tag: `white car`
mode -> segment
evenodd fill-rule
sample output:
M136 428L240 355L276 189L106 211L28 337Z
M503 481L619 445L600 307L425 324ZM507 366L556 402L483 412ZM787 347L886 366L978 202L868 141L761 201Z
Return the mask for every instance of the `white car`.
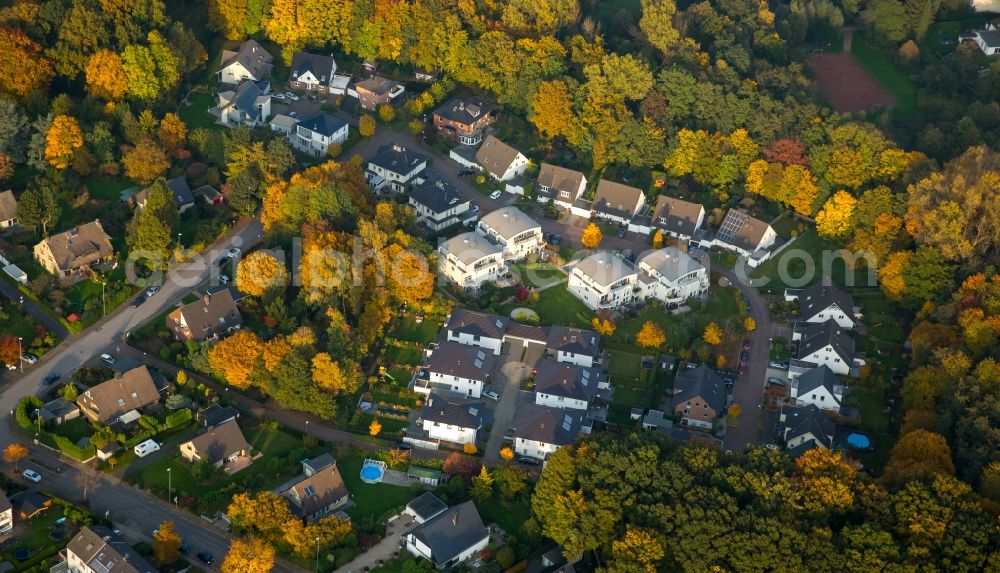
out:
M105 353L100 355L100 360L110 365L114 365L116 363L116 359L111 356Z
M292 92L288 91L287 90L284 94L285 98L294 102L299 100L301 98Z
M499 190L495 190L489 195L490 199L496 200L500 198L502 194L503 193Z
M226 256L231 259L235 258L240 254L241 250L237 247L233 247L227 251Z
M231 280L229 276L225 275L220 275L219 278L219 282L224 285L228 284Z
M274 93L271 95L272 99L283 100L285 99L285 95L282 93Z
M22 474L24 478L34 483L38 483L42 480L42 476L37 472L31 469L25 469Z
M481 394L485 397L495 401L498 401L500 397L498 393L494 391L488 391Z
M144 457L152 453L160 450L160 445L156 441L149 439L135 446L134 450L137 456Z

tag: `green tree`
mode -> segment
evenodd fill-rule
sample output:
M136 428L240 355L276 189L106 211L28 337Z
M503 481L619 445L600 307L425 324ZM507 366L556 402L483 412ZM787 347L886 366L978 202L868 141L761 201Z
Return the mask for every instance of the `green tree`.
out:
M883 42L895 44L903 40L909 32L908 18L906 10L903 4L897 0L872 0L862 12L860 16L861 21L872 30L876 38Z
M18 201L17 212L19 223L25 227L35 229L41 226L43 235L47 232L48 226L58 217L59 209L54 190L50 186L30 188L23 193Z
M674 0L641 0L641 7L642 15L639 22L639 27L648 43L659 51L665 57L669 55L670 47L680 39L680 34L673 24L673 18L676 11L676 6Z
M147 260L158 268L164 268L168 261L168 248L174 239L175 228L180 220L172 192L162 178L146 190L146 201L144 207L137 209L127 230L126 240L133 254Z

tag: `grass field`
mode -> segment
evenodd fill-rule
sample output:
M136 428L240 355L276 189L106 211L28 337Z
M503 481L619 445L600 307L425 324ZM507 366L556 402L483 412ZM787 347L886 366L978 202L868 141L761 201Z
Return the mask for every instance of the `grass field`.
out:
M536 287L541 287L552 283L552 282L566 278L566 274L559 268L545 263L530 263L528 264L520 264L514 265L515 274L521 278L522 282L526 285Z
M122 191L132 186L132 184L129 180L122 178L90 177L85 180L85 184L89 191L92 198L110 201L115 201L120 200Z
M422 344L427 344L433 340L441 326L441 321L430 320L425 318L421 323L417 324L412 316L406 316L389 332L388 336L392 338Z
M194 92L188 95L191 105L180 110L179 116L187 126L190 131L198 128L219 129L224 129L224 127L217 124L215 118L208 113L207 109L215 105L216 101L215 95L205 92Z
M885 402L883 392L876 392L858 388L860 389L853 389L851 395L848 400L853 406L859 409L861 419L860 428L866 430L878 433L888 433L890 420L889 415L884 412Z
M420 492L413 489L383 483L375 484L367 484L361 480L360 471L364 461L362 457L353 456L343 459L339 459L337 463L354 505L346 511L354 518L362 521L367 520L374 521L391 509L401 508Z
M897 118L907 118L915 116L917 112L916 101L917 88L904 73L896 67L887 54L873 48L861 37L855 37L852 43L852 53L859 62L892 94L896 101L892 114Z
M869 278L867 269L848 269L845 260L835 253L841 249L838 245L820 238L814 229L810 229L798 237L795 242L775 257L767 261L751 273L751 277L762 282L759 288L764 292L782 292L786 287L799 288L819 282L821 277L829 276L834 284L841 286L868 286Z
M558 285L540 292L539 302L533 306L517 303L506 305L499 309L500 314L508 315L515 308L528 306L539 314L540 323L544 325L551 325L556 324L570 327L585 328L591 328L590 320L594 313L587 306L568 291L565 285Z
M641 364L641 356L618 351L613 351L611 355L607 369L612 378L618 378L624 380L629 381L633 384L637 384L640 378Z
M399 365L419 365L421 358L421 350L414 348L406 348L390 344L386 347L385 354L386 361Z

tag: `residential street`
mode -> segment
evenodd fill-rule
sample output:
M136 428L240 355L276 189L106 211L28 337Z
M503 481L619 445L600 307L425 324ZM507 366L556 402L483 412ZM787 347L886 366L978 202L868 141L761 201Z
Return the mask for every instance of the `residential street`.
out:
M500 399L494 412L493 424L484 453L484 460L488 463L495 463L500 461L499 453L503 446L503 440L507 429L511 426L516 415L517 396L519 392L521 380L531 375L532 369L544 354L544 347L537 344L531 344L521 360L522 346L509 344L503 355L505 361L496 374L497 380L493 387L499 386Z

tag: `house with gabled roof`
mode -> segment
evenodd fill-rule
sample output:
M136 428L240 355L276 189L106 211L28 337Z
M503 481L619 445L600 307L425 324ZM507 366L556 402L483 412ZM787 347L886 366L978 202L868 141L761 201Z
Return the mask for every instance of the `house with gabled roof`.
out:
M471 291L478 289L486 281L496 282L507 273L502 247L473 232L465 232L441 243L438 247L439 258L438 263L439 274L452 283Z
M292 90L303 90L326 95L330 93L331 84L337 69L337 64L332 56L328 56L303 52L296 52L293 56L291 61L288 85Z
M348 491L335 460L328 452L302 462L302 476L279 494L288 499L294 514L310 522L315 521L345 506L349 500Z
M424 225L433 231L439 231L467 219L471 216L471 201L464 196L458 189L437 173L427 168L422 175L423 182L414 185L408 196L408 204L413 207L416 214L418 223Z
M660 195L657 199L652 215L651 224L654 229L660 229L670 237L690 241L701 227L704 222L706 213L703 205L682 200L677 198Z
M408 149L403 146L394 144L380 147L375 155L368 162L365 176L373 190L377 192L387 191L396 192L404 191L427 166L429 157Z
M271 112L271 91L270 84L265 81L246 80L234 88L224 87L217 95L217 109L220 122L228 127L237 127L241 126L252 127L267 125Z
M510 206L493 210L484 216L478 223L476 230L478 234L498 244L503 248L505 261L520 260L541 250L544 245L544 240L541 228L539 224L516 207Z
M789 374L792 378L804 373L807 369L826 364L836 375L849 375L855 362L855 346L853 338L849 335L847 330L839 326L836 321L831 318L822 324L810 323L798 323L793 331L792 339L800 342L797 359L792 361Z
M798 301L800 313L799 320L808 323L822 323L832 319L842 328L849 330L855 327L854 304L853 299L850 295L833 285L826 285L821 282L802 289L786 289L784 297L786 302Z
M490 537L489 529L484 525L473 501L470 500L441 512L406 534L405 547L414 557L429 559L438 570L453 567L477 554L488 546Z
M486 350L453 342L441 342L435 349L424 351L427 355L426 364L422 366L414 386L415 392L430 393L432 389L448 391L474 398L479 398L485 385L490 379L494 361L493 354Z
M510 319L503 317L464 309L456 308L445 321L442 329L446 334L447 340L469 346L473 346L485 349L496 355L500 354L504 338Z
M448 509L447 504L432 493L428 491L408 502L403 512L412 517L415 523L420 524L427 522Z
M600 363L601 349L600 350L601 335L593 331L567 327L559 325L554 325L549 328L546 344L546 351L548 355L554 358L559 362L574 364L589 368L591 368Z
M65 560L63 570L73 573L157 573L158 569L123 540L119 533L103 526L92 525L83 527L69 542L64 550Z
M17 224L17 201L11 189L0 192L0 230L7 229Z
M194 205L194 196L185 176L182 175L165 181L166 186L172 194L178 209L178 213L182 213ZM136 193L134 200L137 208L144 209L151 189L148 187Z
M582 197L586 189L587 183L586 177L582 172L543 162L540 168L536 184L536 191L537 201L541 203L551 202L565 209L570 209L573 203Z
M581 433L590 433L591 424L583 411L566 409L555 409L532 404L519 405L513 422L514 438L514 450L517 455L541 460L545 460L549 455L564 446L574 443Z
M256 81L262 80L269 75L273 66L273 57L255 40L250 39L243 42L236 51L224 50L221 59L221 66L216 75L220 83L236 85L247 80Z
M407 435L413 438L417 437L426 442L445 442L461 446L469 443L476 444L479 438L479 431L483 428L487 411L485 401L466 397L448 392L432 391L425 401L416 422L417 432L407 430ZM418 445L423 445L419 442L412 442Z
M837 378L833 371L827 365L821 365L804 372L790 381L790 396L798 406L813 405L822 410L839 413L844 402L845 387Z
M762 259L761 253L773 246L777 240L777 234L769 224L751 216L741 209L732 208L727 213L714 239L714 245L737 253L742 256Z
M796 406L786 404L782 406L777 427L778 434L785 443L789 454L795 457L801 456L804 452L814 448L832 449L834 436L836 432L836 424L821 410L814 405Z
M569 274L567 289L592 310L615 309L635 301L636 292L639 288L637 270L629 261L610 251L597 251L582 259L575 264Z
M242 317L230 289L222 288L205 294L197 300L176 309L168 315L166 321L167 327L179 341L216 340L242 327Z
M0 490L0 533L5 533L11 531L13 528L13 507L5 491Z
M433 124L438 134L463 145L472 146L479 145L483 138L484 131L495 119L494 111L498 109L496 102L485 96L456 96L433 111Z
M114 251L109 236L105 232L99 220L95 220L44 239L34 246L34 258L50 273L61 278L85 276L89 273L92 265L110 260L114 257Z
M601 390L609 388L608 376L602 374L595 368L589 368L547 359L540 362L532 375L535 398L534 403L540 406L558 409L588 410L591 403Z
M341 145L347 141L349 134L349 127L347 122L322 111L319 111L297 122L289 137L292 146L301 151L315 157L325 157L331 145Z
M475 155L477 163L496 181L510 181L519 175L523 175L529 164L528 158L516 149L490 134L482 143Z
M405 88L402 84L377 75L359 82L355 86L355 91L360 104L362 108L371 111L375 110L381 105L392 103L394 99L404 94Z
M641 289L640 296L659 300L668 305L679 304L687 299L703 295L709 288L709 276L706 268L687 254L674 247L666 247L645 253L638 261L638 283Z
M674 383L672 401L674 413L680 416L682 425L711 431L724 412L727 403L726 388L725 384L716 372L703 365L695 368L684 370L676 375Z
M90 421L105 425L115 424L128 413L144 409L159 402L160 392L147 367L143 365L124 372L116 372L113 378L79 393L76 400L81 411Z
M229 420L218 426L211 427L188 441L181 444L179 448L182 456L191 463L195 463L206 458L213 465L220 468L225 467L228 472L234 473L248 466L251 461L251 448L244 436L236 420Z
M645 194L638 188L605 179L601 179L597 186L592 205L593 215L598 218L613 221L626 226L633 218L642 211L646 204Z

